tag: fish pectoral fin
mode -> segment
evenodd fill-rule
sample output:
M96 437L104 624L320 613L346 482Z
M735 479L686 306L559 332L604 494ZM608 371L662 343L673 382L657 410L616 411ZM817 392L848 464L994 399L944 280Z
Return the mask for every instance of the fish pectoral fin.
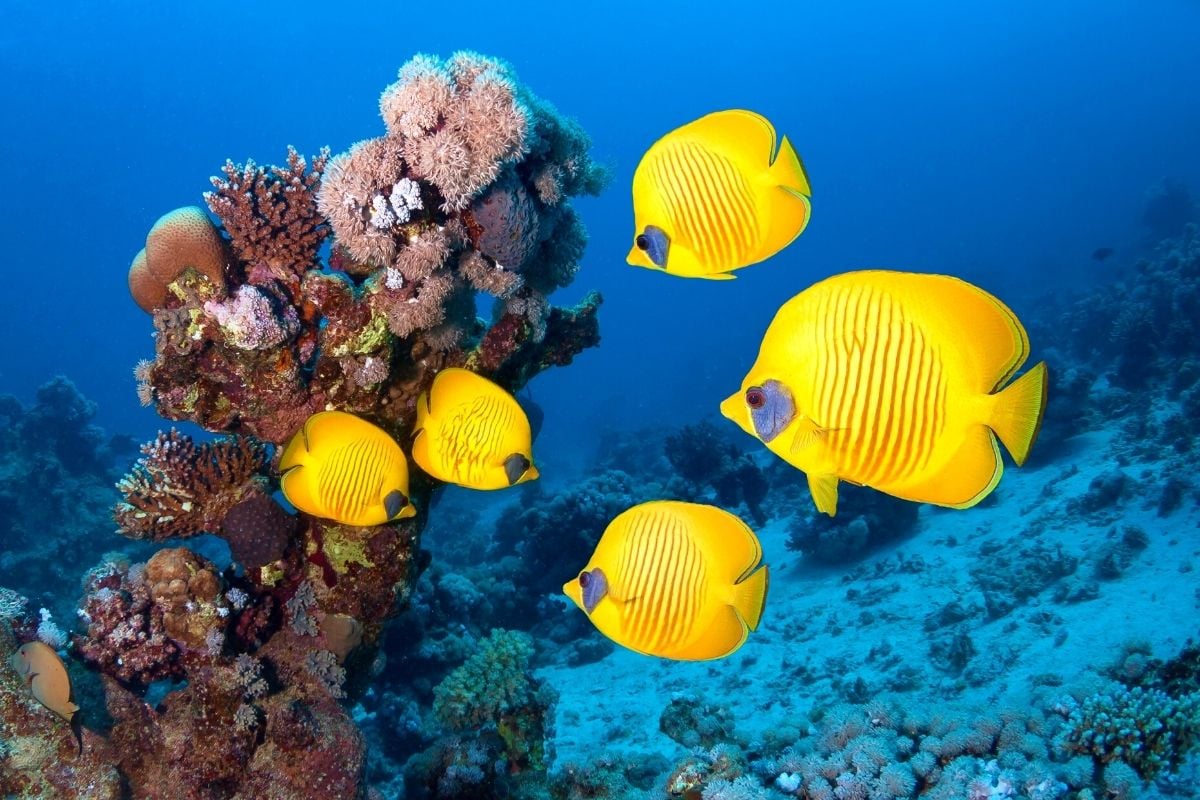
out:
M797 422L791 445L791 452L795 454L801 452L819 441L823 441L826 435L832 431L841 429L826 428L820 425L810 418L804 417Z
M708 280L712 280L723 281L736 279L737 276L730 273L714 273L710 274L693 276Z
M819 512L824 513L831 517L836 516L838 495L838 483L839 479L836 474L807 474L809 488L815 504Z

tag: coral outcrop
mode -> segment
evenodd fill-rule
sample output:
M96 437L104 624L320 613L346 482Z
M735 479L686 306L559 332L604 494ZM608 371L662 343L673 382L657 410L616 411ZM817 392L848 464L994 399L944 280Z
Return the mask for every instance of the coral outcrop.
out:
M541 370L566 363L599 340L596 293L572 309L551 306L549 294L573 281L587 238L569 198L601 190L606 173L590 160L587 135L521 84L507 63L463 51L444 61L424 55L410 61L380 100L386 132L332 158L327 149L308 159L290 147L284 167L227 161L204 199L219 225L199 206L172 211L154 225L129 271L130 294L154 322L155 355L136 368L139 398L169 420L189 421L221 437L206 441L171 429L142 447L142 457L119 483L112 518L139 549L185 539L196 549L172 546L136 560L108 556L86 576L72 652L93 671L84 723L103 720L95 695L102 689L106 707L105 737L86 732L87 754L76 770L46 764L74 740L48 721L29 723L9 674L0 675L1 787L10 792L70 792L86 779L99 796L221 798L367 797L365 742L345 704L361 696L383 665L380 644L386 622L407 602L422 567L418 538L429 517L434 480L414 474L410 498L419 513L399 523L357 528L289 511L273 498L279 480L272 449L287 441L313 412L334 408L364 416L407 443L418 397L444 367L465 365L515 392ZM553 693L530 675L531 645L525 634L498 632L437 688L437 717L446 729L463 732L485 723L488 730L462 747L443 746L441 780L468 785L474 768L546 776ZM63 428L89 438L91 409L68 386L44 387L54 426L40 444L57 445ZM18 594L0 596L18 639L0 638L0 651L52 630L49 610L37 621ZM38 416L1 397L0 410L12 422L0 436L0 455L38 424ZM216 564L202 533L225 539L233 562ZM495 297L493 320L476 318L476 292ZM105 463L80 465L110 481ZM67 454L100 452L94 447L62 449Z

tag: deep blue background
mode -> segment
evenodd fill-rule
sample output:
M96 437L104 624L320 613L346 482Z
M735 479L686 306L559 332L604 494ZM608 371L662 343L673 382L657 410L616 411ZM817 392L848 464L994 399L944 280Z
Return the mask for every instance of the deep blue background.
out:
M278 164L290 143L309 154L325 143L337 151L382 132L377 96L411 54L468 48L509 59L532 90L578 119L593 137L596 157L614 166L614 184L602 198L577 202L593 237L579 279L560 299L575 300L591 287L604 291L603 345L570 367L539 378L533 390L548 411L539 459L566 466L600 423L682 422L717 417L716 403L736 387L775 308L811 281L835 272L870 266L954 272L994 290L1020 313L1040 292L1070 290L1099 270L1089 254L1098 246L1117 246L1116 261L1133 257L1143 193L1164 175L1200 188L1200 4L1167 0L1141 10L1128 2L947 2L919 3L621 3L565 4L355 3L336 13L331 4L269 2L4 4L5 24L0 27L0 95L5 186L0 203L8 233L2 272L0 389L30 399L35 386L62 371L100 404L100 423L145 438L161 423L134 398L133 363L152 354L149 319L128 299L125 271L157 216L177 206L197 203L226 157ZM629 181L643 150L667 129L726 106L757 109L790 136L807 164L814 189L812 224L787 251L730 282L684 281L625 266L632 229Z

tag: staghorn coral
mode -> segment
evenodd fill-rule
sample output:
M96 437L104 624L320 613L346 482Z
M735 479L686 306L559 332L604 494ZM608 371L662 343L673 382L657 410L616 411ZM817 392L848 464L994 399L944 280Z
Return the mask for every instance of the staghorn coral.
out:
M113 516L123 534L131 538L157 541L219 531L226 512L251 495L262 491L268 452L262 444L245 437L236 437L198 445L188 436L172 429L141 448L143 456L118 485L125 499L114 508Z
M205 193L204 198L211 211L218 216L230 237L232 250L242 264L251 266L249 278L252 283L261 282L265 276L254 268L265 269L270 276L294 286L305 271L316 265L319 250L328 233L328 225L318 211L316 197L330 153L325 147L308 162L293 147L288 146L286 167L262 167L249 160L241 166L228 159L222 170L224 178L212 177L213 190Z

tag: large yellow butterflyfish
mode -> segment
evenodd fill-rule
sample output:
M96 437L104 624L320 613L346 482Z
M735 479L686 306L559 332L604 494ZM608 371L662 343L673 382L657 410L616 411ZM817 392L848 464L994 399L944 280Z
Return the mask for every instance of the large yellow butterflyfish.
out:
M731 271L767 259L790 244L805 229L811 214L809 181L799 157L785 136L777 147L776 132L768 119L745 109L711 113L663 136L645 153L632 179L636 237L626 260L631 265L657 269L679 276L715 279L732 279Z
M586 567L562 589L606 637L639 653L681 660L719 659L736 651L759 624L765 604L769 570L761 563L762 549L755 534L739 517L714 506L676 501L652 501L635 506L619 514L607 527Z
M371 526L415 515L415 510L409 502L409 478L407 461L397 442L382 429L366 420L349 413L338 411L324 411L311 415L286 446L280 460L281 489L289 502L301 511L348 525Z
M412 452L414 461L428 474L442 481L480 490L500 489L537 478L539 474L533 463L531 426L525 412L513 396L495 383L471 371L460 368L447 368L437 374L428 393L422 393L418 400Z
M817 508L832 517L836 512L838 480L869 486L900 498L957 508L972 507L996 488L1003 470L997 435L1018 465L1023 464L1038 433L1045 404L1047 377L1044 361L1009 383L1030 353L1028 334L1012 311L988 292L951 276L884 271L858 271L830 277L795 296L780 308L763 338L758 358L737 392L721 403L721 412L805 474Z

